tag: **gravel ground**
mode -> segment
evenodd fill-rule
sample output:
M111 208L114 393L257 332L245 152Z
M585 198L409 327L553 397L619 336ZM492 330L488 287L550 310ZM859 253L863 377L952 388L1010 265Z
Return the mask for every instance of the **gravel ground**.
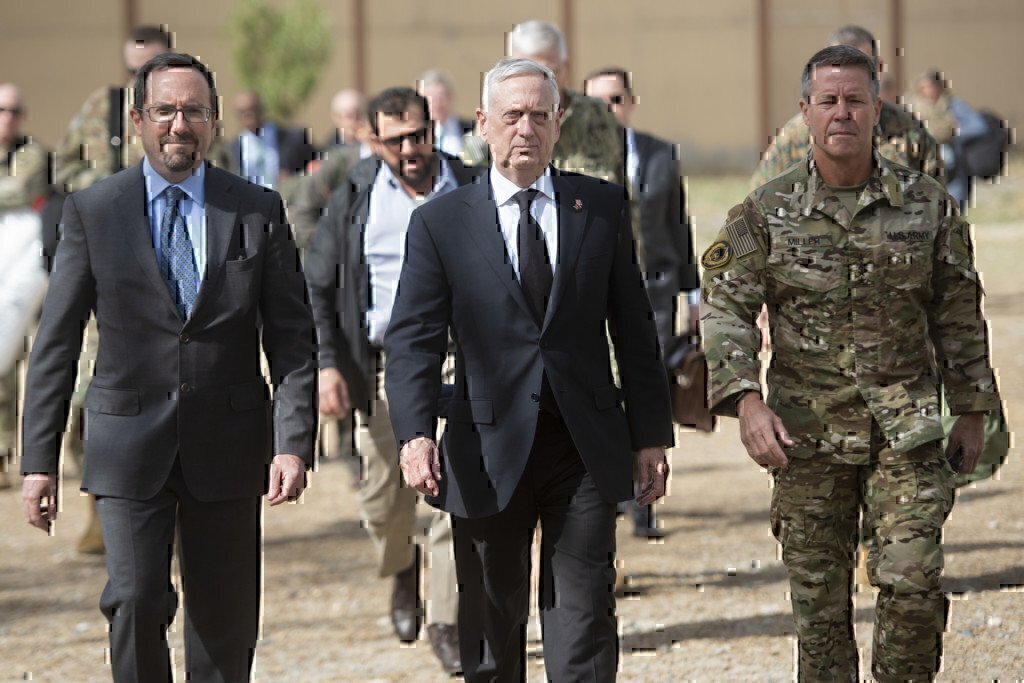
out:
M792 681L795 645L784 570L767 523L768 479L742 452L734 421L723 421L719 434L682 434L675 449L670 493L658 511L669 537L652 543L620 534L621 569L629 576L630 595L618 603L622 638L621 681ZM300 504L266 511L263 626L254 673L259 681L450 681L441 673L425 640L404 648L392 637L386 613L389 583L375 578L370 544L358 520L354 494L348 485L349 468L326 460L312 479L311 489ZM77 482L69 479L64 485L64 514L52 539L23 524L16 490L0 491L0 681L107 681L111 675L105 661L106 625L96 605L106 576L101 560L78 556L72 548L84 521L84 498L77 493ZM945 585L952 599L942 681L1024 680L1024 522L1019 501L1024 490L1024 468L1015 450L997 478L961 491L946 532L947 567ZM1024 399L1024 284L1017 278L1019 254L1024 254L1024 223L978 227L978 255L988 291L995 361L1012 426ZM862 648L862 668L870 670L873 594L864 592L857 595L857 635ZM537 643L528 664L530 681L545 681ZM181 631L176 626L170 636L181 681Z

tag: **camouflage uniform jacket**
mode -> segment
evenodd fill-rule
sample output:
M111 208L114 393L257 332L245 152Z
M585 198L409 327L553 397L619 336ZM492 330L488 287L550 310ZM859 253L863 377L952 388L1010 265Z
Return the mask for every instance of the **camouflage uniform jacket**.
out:
M883 102L878 124L875 130L875 146L882 157L897 164L921 171L945 183L938 147L934 138L914 116L899 106ZM779 175L791 166L804 160L811 146L809 129L803 120L802 115L798 112L779 132L762 156L762 160L752 178L752 187L758 187Z
M336 145L325 151L312 173L304 176L298 176L297 185L288 204L288 215L299 247L304 248L311 242L319 220L332 192L341 186L353 166L360 161L361 145L357 144Z
M797 445L786 450L792 457L827 457L854 465L868 462L873 419L898 454L943 437L935 367L939 367L952 414L996 409L998 401L987 349L986 326L980 308L981 287L974 266L968 223L958 216L942 187L931 177L887 162L875 153L875 171L860 195L854 217L820 178L812 157L755 191L731 211L724 228L702 258L705 348L710 374L709 398L715 414L735 415L735 403L742 391L760 391L758 352L761 338L754 322L763 301L768 307L775 355L769 370L768 406L778 414Z
M103 86L91 93L79 112L75 115L57 149L56 158L56 180L58 187L68 192L82 190L113 174L113 154L109 130L109 87ZM127 168L142 161L144 154L140 139L134 133L134 128L130 116L131 105L130 89L125 89L121 142L121 168Z
M28 138L24 138L10 148L0 147L0 211L24 208L31 208L34 202L48 193L48 154L44 147Z
M625 166L625 132L603 101L570 91L562 94L563 111L560 136L553 149L552 164L559 169L597 177L624 185L626 181ZM470 165L479 166L489 163L487 149L481 137L471 133L464 139L463 161Z

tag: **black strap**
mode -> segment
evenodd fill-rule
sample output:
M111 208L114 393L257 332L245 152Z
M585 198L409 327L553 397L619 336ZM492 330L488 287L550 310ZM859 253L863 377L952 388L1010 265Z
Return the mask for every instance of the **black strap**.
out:
M111 160L110 173L115 174L123 169L123 148L124 142L123 137L124 101L125 93L123 88L114 86L108 89L108 141L111 152Z

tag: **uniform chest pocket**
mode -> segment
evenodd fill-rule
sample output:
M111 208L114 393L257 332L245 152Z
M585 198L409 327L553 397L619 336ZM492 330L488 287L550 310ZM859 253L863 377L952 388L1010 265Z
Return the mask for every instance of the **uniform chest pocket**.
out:
M884 268L886 284L890 287L904 291L915 290L927 286L931 278L933 259L932 241L898 242L888 241L879 257L879 266Z
M774 246L767 260L767 268L770 276L780 283L801 289L822 292L830 291L842 285L846 277L846 262L840 251L830 246Z

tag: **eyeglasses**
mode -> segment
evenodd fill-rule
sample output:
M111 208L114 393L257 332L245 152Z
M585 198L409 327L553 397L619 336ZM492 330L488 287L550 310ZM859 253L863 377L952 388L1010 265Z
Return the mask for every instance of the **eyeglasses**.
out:
M380 143L392 150L399 150L405 141L409 141L412 145L420 145L425 144L430 141L432 131L429 127L425 126L421 128L406 134L396 136L388 138L381 138Z
M19 117L24 113L24 109L17 107L7 108L9 107L0 107L0 114L8 113L15 117Z
M149 119L155 123L167 123L173 121L181 111L185 119L188 123L204 123L209 121L212 111L210 108L198 106L190 106L180 108L164 105L140 109L147 113Z

